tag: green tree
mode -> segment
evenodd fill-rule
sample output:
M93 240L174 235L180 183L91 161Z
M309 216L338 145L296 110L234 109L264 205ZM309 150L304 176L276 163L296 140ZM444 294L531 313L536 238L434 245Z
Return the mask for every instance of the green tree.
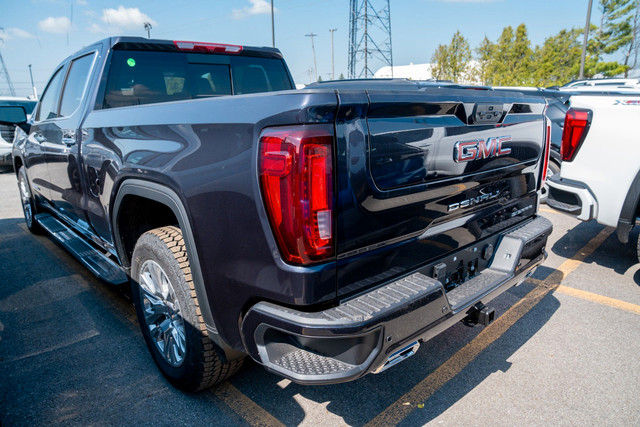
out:
M600 0L601 21L593 43L594 52L600 60L602 55L610 55L622 50L624 54L631 51L634 40L633 15L638 6L638 0ZM604 74L606 76L614 76L621 73L626 73L629 68L628 63L629 54L625 59L623 64L613 61L603 62L599 60L593 66L586 75L592 75L598 73Z
M344 73L340 73L339 78L339 80L344 80L345 78L343 74Z
M563 29L557 34L546 39L541 47L537 47L535 51L535 60L533 63L533 77L534 85L546 87L551 86L560 86L578 77L582 46L582 30L578 29L567 30Z
M439 45L433 55L431 60L434 64L432 71L433 76L438 79L442 79L451 80L455 82L459 82L464 78L472 56L468 41L462 35L458 29L452 38L450 45Z
M534 53L531 47L527 29L525 24L521 24L514 30L510 25L504 28L498 40L493 47L491 53L492 57L487 70L490 74L490 84L498 86L527 86L533 84L534 79L533 75L534 67Z
M475 70L475 77L484 85L489 85L493 84L491 74L491 70L494 65L494 54L495 46L486 36L475 50L477 57L477 66Z
M633 14L633 19L631 23L632 27L632 36L631 41L623 50L624 59L623 64L629 67L625 72L625 77L628 77L628 73L629 69L635 69L638 65L638 56L640 49L640 1L635 1L635 10Z

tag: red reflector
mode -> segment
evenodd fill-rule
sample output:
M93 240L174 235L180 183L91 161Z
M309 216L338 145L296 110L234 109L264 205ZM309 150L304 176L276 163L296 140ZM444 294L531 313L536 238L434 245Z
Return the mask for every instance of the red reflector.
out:
M239 53L243 50L243 46L238 45L234 45L215 43L192 42L190 41L174 41L174 44L179 50L195 52L214 53L231 53L235 54Z
M543 172L542 175L542 186L544 186L547 176L549 160L550 153L550 149L551 141L550 142L551 134L551 126L550 121L547 117L546 136L546 140L544 152Z
M333 236L333 196L332 155L333 135L332 126L319 125L315 126L298 126L265 130L261 135L259 153L259 174L262 196L272 230L283 258L290 263L306 264L324 260L334 255Z
M562 161L572 162L588 132L591 120L591 110L581 110L570 108L566 113L562 137L561 152Z

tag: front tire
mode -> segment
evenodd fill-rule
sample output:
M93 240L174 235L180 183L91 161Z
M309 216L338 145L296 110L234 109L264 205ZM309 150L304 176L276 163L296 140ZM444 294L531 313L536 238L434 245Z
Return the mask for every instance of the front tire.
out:
M20 195L21 203L26 224L28 229L35 234L42 234L43 230L39 223L35 220L35 216L37 213L37 209L31 190L27 176L26 170L24 166L20 166L18 173L18 184Z
M175 386L188 391L199 391L223 381L238 371L242 364L242 359L224 363L220 356L221 352L209 337L197 300L184 240L180 228L168 226L145 232L139 239L133 252L132 269L132 294L138 318L145 341L159 369Z

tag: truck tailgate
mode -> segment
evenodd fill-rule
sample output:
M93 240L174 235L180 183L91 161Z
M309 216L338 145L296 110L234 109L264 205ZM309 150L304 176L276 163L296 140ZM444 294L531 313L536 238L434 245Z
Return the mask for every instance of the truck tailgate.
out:
M473 270L482 267L482 247L473 249L473 244L506 229L535 214L545 133L544 101L519 97L513 94L450 88L446 90L421 90L413 92L338 92L340 106L336 122L337 156L337 217L338 297L347 297L422 267L456 250L467 247L472 251L479 251L480 264L472 258L463 262Z

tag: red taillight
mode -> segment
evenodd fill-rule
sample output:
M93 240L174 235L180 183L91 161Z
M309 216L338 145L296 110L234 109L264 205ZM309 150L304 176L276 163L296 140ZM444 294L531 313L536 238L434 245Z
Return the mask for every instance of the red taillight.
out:
M332 155L333 135L331 126L316 125L280 128L265 130L261 135L259 153L259 176L262 195L269 221L282 256L288 262L299 264L307 264L328 259L334 254L333 235L333 198Z
M562 137L561 152L562 161L571 162L574 158L587 134L591 120L591 110L581 110L570 108L566 113Z
M215 43L192 42L190 41L174 41L174 44L179 50L195 52L214 53L231 53L235 54L239 53L243 50L243 46L238 45L234 45Z
M551 137L551 122L547 117L546 122L547 122L546 129L546 136L544 153L544 157L541 186L544 186L547 176L549 160L550 153Z

